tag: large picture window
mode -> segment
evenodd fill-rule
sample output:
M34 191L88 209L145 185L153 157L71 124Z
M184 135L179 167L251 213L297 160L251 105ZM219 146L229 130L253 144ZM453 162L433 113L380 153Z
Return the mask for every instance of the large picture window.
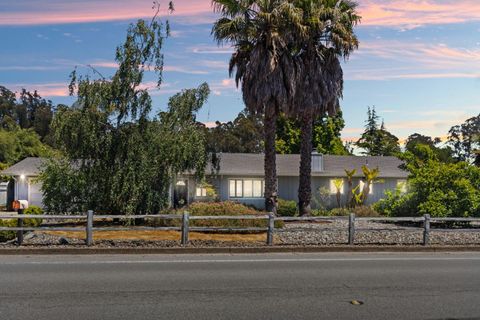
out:
M264 193L264 181L261 179L231 179L229 182L229 198L262 198Z

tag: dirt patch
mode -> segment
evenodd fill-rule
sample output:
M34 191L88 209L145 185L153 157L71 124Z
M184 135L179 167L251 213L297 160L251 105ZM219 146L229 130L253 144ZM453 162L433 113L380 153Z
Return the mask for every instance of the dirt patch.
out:
M137 231L95 231L93 235L95 240L135 240L156 241L169 240L180 241L181 233L177 231L145 230L139 230ZM189 232L189 240L204 240L211 241L234 242L242 241L247 242L254 242L265 241L266 237L266 233L250 234L215 234L209 233ZM73 232L51 231L45 231L41 233L63 237L70 238L85 239L85 232Z

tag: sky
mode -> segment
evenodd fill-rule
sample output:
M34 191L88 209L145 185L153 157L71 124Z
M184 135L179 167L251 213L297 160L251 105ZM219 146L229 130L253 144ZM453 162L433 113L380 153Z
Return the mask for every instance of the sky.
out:
M343 65L345 76L344 96L341 104L346 124L342 135L345 140L357 139L362 133L368 106L374 106L390 131L403 140L413 133L445 137L450 127L480 113L480 0L358 0L362 22L356 29L361 46ZM16 92L24 88L31 91L37 90L39 94L55 103L72 104L73 98L68 96L69 74L76 66L81 74L92 74L87 65L92 65L104 75L112 75L116 66L114 59L115 46L122 44L129 24L141 18L153 16L152 1L145 0L0 0L0 84ZM164 45L165 64L164 81L160 90L154 89L154 75L147 75L146 82L154 101L155 111L165 110L168 98L183 88L195 87L206 81L213 92L197 119L207 124L232 120L244 107L241 93L229 77L227 67L232 50L227 46L219 47L211 36L211 25L218 16L213 13L210 0L174 0L175 12L169 15L165 9L161 14L171 23L172 35Z

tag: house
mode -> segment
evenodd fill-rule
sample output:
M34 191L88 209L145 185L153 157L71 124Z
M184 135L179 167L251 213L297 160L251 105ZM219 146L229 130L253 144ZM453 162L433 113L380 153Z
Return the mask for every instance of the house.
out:
M332 156L312 153L312 187L314 200L312 205L315 209L317 201L333 208L336 204L337 189L334 184L335 179L345 179L341 189L342 199L346 197L347 187L345 170L357 169L353 181L354 187L363 185L363 175L361 169L363 165L380 170L379 181L371 187L367 203L374 203L383 197L386 190L392 190L405 183L409 173L400 168L402 163L397 157L383 157ZM224 153L219 155L220 161L218 170L206 169L208 182L214 187L219 199L223 201L228 200L236 201L260 208L264 207L263 191L264 187L264 154L234 154ZM14 200L28 200L31 205L42 205L42 198L41 185L35 180L45 159L37 158L27 158L0 173L14 178ZM299 183L299 173L300 155L277 155L278 198L297 201L297 195ZM174 181L171 189L172 205L179 207L197 201L208 201L207 188L200 182L195 180L193 175L183 174Z
M344 182L341 191L343 203L348 191L345 169L350 170L357 169L353 181L353 187L359 186L363 188L363 179L362 166L366 165L370 168L379 168L380 172L377 183L371 186L369 195L367 199L368 204L374 203L383 198L386 190L394 190L398 187L406 185L408 173L400 168L402 161L395 157L369 156L365 157L353 156L335 156L312 153L312 207L316 208L319 201L328 207L336 207L336 199L337 189L334 184L334 180L342 178ZM264 154L236 154L222 153L220 157L219 170L213 175L209 175L208 182L213 185L220 200L233 200L260 208L264 208L263 192L264 188ZM298 201L300 155L277 155L278 199ZM191 176L183 176L178 179L174 186L174 204L190 203L196 201L204 201L207 197L207 190L196 182ZM207 173L212 173L211 168L207 168Z
M10 176L13 178L13 185L11 181L10 192L14 192L12 196L10 193L7 197L12 200L28 200L29 205L33 205L42 206L42 200L43 196L41 190L41 184L36 181L36 179L40 173L40 169L44 161L42 158L34 158L30 157L25 159L10 167L0 172L1 175Z

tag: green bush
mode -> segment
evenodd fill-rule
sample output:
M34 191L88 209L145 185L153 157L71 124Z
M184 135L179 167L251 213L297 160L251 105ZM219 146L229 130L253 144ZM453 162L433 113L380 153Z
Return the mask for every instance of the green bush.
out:
M278 199L278 205L277 212L278 216L285 217L294 217L298 215L297 204L296 202L292 200L288 200Z
M31 205L33 206L29 206L26 210L25 208L24 213L26 215L43 215L43 209L37 206ZM42 219L24 219L24 225L27 226L36 227L41 225L43 221Z
M441 163L435 160L429 160L419 163L407 158L407 167L411 173L409 180L409 187L407 193L402 193L401 190L387 191L385 199L381 200L374 205L374 209L382 214L390 216L420 216L428 214L434 217L480 217L480 169L464 162L452 164L448 163Z
M224 202L196 202L191 204L188 208L176 211L174 210L170 210L163 213L164 214L181 214L187 210L190 216L227 216L250 215L265 215L266 213L236 202L228 201ZM268 223L267 220L219 220L190 220L190 226L197 227L211 227L234 228L261 227L267 227ZM177 219L151 219L148 223L158 226L181 226L181 221ZM275 221L275 227L280 228L284 225L281 221Z
M3 242L14 239L16 236L16 231L0 231L0 242ZM23 211L25 215L39 215L43 214L43 210L39 207L35 206L31 206ZM37 227L42 224L42 219L24 219L24 227ZM0 219L0 227L17 227L17 219L13 219L7 220Z

